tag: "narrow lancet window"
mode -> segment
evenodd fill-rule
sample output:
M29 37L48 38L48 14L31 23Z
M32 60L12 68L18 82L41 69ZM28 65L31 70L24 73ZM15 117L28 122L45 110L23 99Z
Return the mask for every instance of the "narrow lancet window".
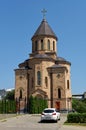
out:
M38 46L37 48L38 44L36 40L35 42L35 51L37 51L37 50Z
M20 99L22 99L22 90L20 88Z
M55 42L53 40L53 51L55 51Z
M50 50L50 41L49 39L47 44L48 50Z
M58 88L58 98L61 98L61 90L62 89Z
M41 40L41 50L45 49L44 48L43 44L43 40Z
M41 85L41 72L39 70L37 73L37 85Z

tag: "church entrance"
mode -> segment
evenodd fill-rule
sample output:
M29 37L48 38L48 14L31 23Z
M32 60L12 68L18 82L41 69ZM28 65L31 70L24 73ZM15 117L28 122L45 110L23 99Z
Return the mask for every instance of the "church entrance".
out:
M25 113L26 111L26 105L27 107L26 102L26 98L22 98L21 100L20 98L16 100L16 112L19 113Z
M56 109L60 110L60 101L56 101L55 104Z

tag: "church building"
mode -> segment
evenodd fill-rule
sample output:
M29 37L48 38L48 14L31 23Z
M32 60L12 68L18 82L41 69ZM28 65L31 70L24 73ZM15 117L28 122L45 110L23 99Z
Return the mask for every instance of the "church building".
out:
M71 100L72 102L71 86L70 69L71 63L63 58L58 56L57 45L58 39L56 35L50 26L45 18L44 17L31 39L32 43L32 51L30 55L29 53L29 58L27 59L23 62L19 64L17 69L15 69L15 99L20 99L21 101L22 106L24 106L23 99L25 99L27 103L30 96L37 97L37 98L46 99L48 103L48 107L54 107L60 110L66 109L67 110L72 109L72 105Z

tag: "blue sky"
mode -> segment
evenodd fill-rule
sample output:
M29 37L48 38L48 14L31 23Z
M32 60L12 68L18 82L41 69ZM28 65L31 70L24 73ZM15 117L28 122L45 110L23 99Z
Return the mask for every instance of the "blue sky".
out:
M60 56L71 62L71 78L72 94L76 94L85 92L86 90L86 60L86 0L0 0L0 89L6 89L15 87L15 76L14 69L18 68L18 64L29 58L29 52L30 54L32 49L31 42L31 38L36 30L40 24L43 18L41 11L44 7L47 11L46 16L46 18L49 24L57 36L58 38L58 46L57 44L58 52L58 56Z

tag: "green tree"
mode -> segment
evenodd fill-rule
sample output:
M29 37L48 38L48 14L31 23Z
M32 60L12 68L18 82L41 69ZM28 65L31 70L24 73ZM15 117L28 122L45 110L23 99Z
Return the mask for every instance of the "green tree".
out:
M86 113L86 99L85 101L76 99L72 99L72 105L73 109L80 113Z
M32 96L30 96L29 103L29 110L30 114L33 114L34 112L34 97Z
M5 99L10 100L14 100L15 90L14 90L7 92L7 93L5 97Z
M42 99L35 97L31 96L29 99L29 111L31 114L36 113L40 113L44 110L43 109L47 107L47 100Z

